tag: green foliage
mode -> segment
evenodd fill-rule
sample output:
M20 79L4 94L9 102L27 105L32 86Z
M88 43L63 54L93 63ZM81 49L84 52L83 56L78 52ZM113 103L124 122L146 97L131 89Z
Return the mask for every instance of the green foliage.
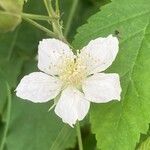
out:
M0 73L0 86L1 84L0 89L0 121L1 121L5 120L3 119L3 115L5 110L4 111L5 107L7 96L6 86L5 81L2 75Z
M16 45L18 33L18 31L17 29L14 33L8 34L10 33L5 34L1 34L0 43L1 41L0 54L0 69L1 73L3 76L8 82L11 87L15 87L16 85L17 79L19 75L22 65L23 61L24 60L20 58L17 51L18 49Z
M14 30L16 27L21 21L21 13L23 8L24 0L0 0L0 32L5 32Z
M16 41L17 37L18 30L17 30L13 33L5 34L1 34L0 41L0 77L0 113L2 121L3 123L5 120L5 115L7 107L6 103L7 99L7 95L6 80L12 88L15 88L17 80L18 77L22 67L23 61L24 60L20 58L17 53Z
M139 0L126 1L118 0L114 0L112 3L105 6L103 8L100 12L91 17L88 21L88 23L79 28L77 34L73 43L74 47L80 48L87 44L90 40L101 36L105 36L119 32L120 50L116 60L113 64L106 72L116 72L120 74L121 80L122 89L123 89L121 102L116 102L116 101L105 104L95 104L91 109L91 117L90 121L92 125L92 130L96 135L98 149L99 148L106 150L131 150L135 148L137 142L139 141L140 133L146 133L148 129L148 125L150 121L150 110L149 112L150 104L150 96L149 92L150 86L150 72L148 68L150 68L150 46L148 41L150 41L150 26L149 22L150 16L150 1L148 0L143 1Z
M137 150L149 150L150 148L150 137L149 137L144 141L142 142L140 146Z
M97 150L96 147L96 142L95 135L93 134L91 134L90 128L87 126L85 126L83 131L82 132L82 133L85 138L83 138L83 146L84 150Z
M86 23L86 22L89 17L90 16L99 11L100 7L101 7L107 3L111 1L109 0L78 0L78 2L77 7L75 11L75 15L73 16L73 20L71 24L71 27L69 32L68 39L70 41L72 41L75 34L76 34L76 30L77 28L85 23ZM65 0L64 1L60 1L61 3L61 7L63 15L62 16L63 21L64 29L65 30L68 19L68 14L70 14L71 9L70 9L72 5L72 3L75 1Z
M141 144L142 146L143 144L150 136L150 128L146 134L141 134L141 136L139 142L136 147L136 149L140 148Z
M132 150L137 148L140 150L148 150L150 140L148 136L140 138L140 133L146 134L149 127L150 119L150 96L149 92L150 86L150 43L150 0L114 0L109 4L106 5L110 0L79 0L69 31L68 41L72 41L73 37L76 32L76 28L79 27L78 32L73 41L73 47L79 49L86 45L90 40L112 34L118 37L120 44L120 50L116 60L111 67L105 71L119 73L121 79L122 93L122 97L121 102L114 101L104 104L92 104L90 111L90 121L92 128L92 134L89 124L87 120L83 122L82 131L83 144L84 150ZM78 149L75 130L66 125L54 113L52 109L51 113L47 111L52 104L52 101L44 104L34 104L30 102L24 101L16 97L14 91L21 78L25 75L38 70L36 57L38 42L44 38L48 38L48 36L38 29L31 25L23 21L21 25L17 27L21 20L20 13L21 15L24 6L24 12L45 15L47 14L43 1L30 0L24 5L24 0L0 0L0 32L16 30L10 33L0 34L0 148L4 144L1 150L7 149L8 150L64 150L71 147L74 150ZM65 29L68 19L73 1L68 0L60 1L64 28ZM47 23L45 24L39 21L42 25L46 25L47 29L52 26ZM10 108L8 99L12 98L12 104ZM87 23L85 22L89 16L91 16ZM7 81L10 89L6 86ZM139 138L141 142L137 145ZM100 9L103 4L104 6ZM78 27L83 24L83 26Z
M74 146L76 141L76 135L75 130L66 125L54 114L53 109L50 113L48 110L52 103L41 104L37 105L31 103L27 103L14 96L14 90L21 77L36 70L37 70L37 62L35 58L37 54L37 50L38 42L43 38L47 36L42 32L31 25L27 23L23 22L20 27L15 30L14 32L5 34L1 34L0 39L0 148L4 139L4 147L10 150L25 150L27 149L32 150L36 149L37 150L45 149L52 150L56 150L60 149L63 150ZM6 130L6 125L9 121L7 118L7 91L6 87L5 80L8 81L10 86L12 90L12 105L11 109L10 122L8 126L8 131L5 136L4 134ZM32 12L41 14L45 12L42 5L36 9L41 2L31 1L25 5L25 12L31 11Z
M47 112L51 104L46 103L42 105L40 104L38 105L24 102L18 98L13 95L10 120L9 129L9 133L6 137L5 146L6 147L11 150L18 150L22 149L23 150L27 149L27 144L29 150L37 149L35 150L48 149L55 150L68 148L73 146L75 142L75 136L76 138L75 130L64 124L60 121L53 112ZM32 58L23 55L25 50L25 49L17 51L17 44L19 40L14 44L15 49L12 53L16 55L21 54L17 57L11 56L11 60L1 63L0 66L3 73L2 76L4 76L6 80L10 81L9 83L11 87L15 87L17 82L17 78L21 75L21 77L27 74L32 72L37 69L37 61L33 60L34 56L30 55ZM2 85L0 86L3 90L0 93L1 100L0 103L1 104L0 111L1 116L5 118L3 120L3 124L0 124L0 130L2 140L4 137L4 123L6 124L8 121L6 117L6 112L3 112L5 106L5 111L7 111L6 104L6 100L7 95L6 90L4 92L4 83L0 82ZM11 44L7 43L7 51L9 54L9 48ZM34 50L32 45L28 45L33 52ZM20 60L24 62L24 65L18 60L22 56ZM2 56L9 55L4 52ZM6 42L10 42L14 41L13 39ZM23 32L19 28L18 32ZM30 32L34 35L36 32ZM10 37L6 35L8 40ZM22 48L24 48L22 44ZM4 35L3 40L4 42ZM35 40L36 43L36 37ZM32 34L31 37L32 39ZM5 47L6 49L6 44ZM29 56L28 52L27 53Z
M66 148L72 147L73 144L74 146L75 140L75 130L72 128L66 125L59 120L54 113L55 112L48 112L49 106L52 104L36 104L24 102L18 98L17 99L14 95L12 102L11 120L9 128L9 133L7 137L6 146L8 149L13 150L27 150L25 149L32 150L42 150L40 149L49 150L59 150L59 149L63 150Z

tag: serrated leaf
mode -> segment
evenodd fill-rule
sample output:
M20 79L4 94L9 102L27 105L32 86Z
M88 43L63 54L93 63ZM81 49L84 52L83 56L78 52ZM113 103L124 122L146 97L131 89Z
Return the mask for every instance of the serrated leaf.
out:
M99 7L101 7L107 3L111 2L109 1L111 0L78 0L78 1L74 15L73 19L73 23L72 21L71 26L69 32L68 38L69 42L71 40L72 42L73 37L76 33L76 31L77 27L78 27L85 23L86 21L89 17L90 16L95 13L99 11ZM62 14L63 12L62 18L64 26L64 31L66 28L66 26L68 22L68 13L69 15L72 9L72 7L71 7L74 2L75 1L65 0L64 1L60 1L60 7L62 7Z
M98 13L91 17L88 21L88 23L79 28L78 32L73 43L74 47L80 48L87 44L91 40L101 36L105 36L119 32L120 50L116 60L113 64L106 72L112 72L119 73L121 78L121 84L123 89L121 102L112 102L105 104L96 104L92 107L91 112L91 117L92 131L96 134L97 144L98 148L106 150L133 150L140 137L140 133L146 133L148 126L150 122L150 110L149 112L150 104L150 95L149 91L150 87L150 78L149 80L150 72L150 52L149 54L150 48L149 42L150 40L150 27L149 23L150 15L150 0L128 0L124 1L120 0L113 0L113 2L107 5Z
M1 7L0 12L0 32L2 32L13 31L18 25L21 21L21 15L20 15L22 11L23 8L24 0L0 0L0 9Z

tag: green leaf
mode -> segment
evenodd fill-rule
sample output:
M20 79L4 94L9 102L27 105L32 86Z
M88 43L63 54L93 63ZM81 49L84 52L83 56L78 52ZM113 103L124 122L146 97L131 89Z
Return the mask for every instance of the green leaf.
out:
M150 137L149 137L144 141L142 142L140 146L137 150L149 150L150 148Z
M76 33L77 26L78 27L82 25L82 24L86 23L86 22L89 17L90 16L95 13L99 11L99 7L100 7L111 1L109 0L78 0L78 3L74 14L73 21L71 24L71 26L69 32L68 40L71 41ZM62 10L61 12L63 13L62 18L64 26L64 30L65 30L68 20L69 15L72 8L71 9L72 3L75 1L65 0L64 1L60 1L60 5Z
M10 85L11 87L15 88L17 80L18 77L22 68L23 63L23 59L22 59L15 55L14 57L13 55L10 61L5 61L1 62L0 67L0 69L3 75Z
M91 129L90 131L89 126L85 126L82 131L82 135L83 139L82 137L83 145L83 149L86 150L97 150L96 147L96 142L95 135L91 134Z
M7 81L11 87L15 87L16 86L16 82L21 70L24 59L21 59L19 56L18 51L17 53L18 48L16 47L18 32L18 30L16 30L16 31L10 34L10 33L5 34L1 34L0 41L0 71L3 76Z
M14 97L12 101L11 121L9 127L9 134L7 135L6 142L6 147L10 150L42 150L40 149L49 150L60 150L58 149L64 150L64 149L72 147L75 143L75 129L70 127L62 122L54 113L53 110L51 112L47 112L51 104L50 103L42 104L35 104L30 102L24 101L21 99Z
M75 129L63 123L59 117L57 117L53 110L50 112L48 112L49 107L52 105L52 100L50 103L40 104L35 104L31 102L25 101L16 97L17 96L13 96L12 103L10 121L9 128L9 132L6 137L5 146L6 146L8 150L26 150L28 144L28 150L35 150L33 149L39 150L43 149L48 150L60 150L58 149L64 150L67 148L73 147L75 144L76 140L76 136ZM25 62L22 72L23 76L26 74L33 72L37 70L37 62L34 60L29 60Z
M19 30L17 39L17 43L16 44L19 50L20 55L22 55L24 57L32 58L32 57L37 55L38 46L39 42L43 37L44 39L44 37L40 30L37 29L33 26L25 22L23 22L20 27Z
M1 134L0 132L1 136L0 149L3 150L5 146L6 137L8 132L10 119L11 109L11 107L12 99L10 86L8 84L6 80L5 83L7 91L7 106L6 104L7 108L6 110L5 108L5 120L6 122L5 127L3 123L3 127L1 129L0 127L1 132ZM1 127L1 124L0 126Z
M38 104L34 104L15 97L13 95L12 103L10 120L9 129L6 136L5 144L5 148L9 150L42 150L40 149L49 150L64 150L74 146L76 141L76 134L74 129L63 123L61 119L56 116L53 111L47 112L52 103ZM34 71L38 69L37 66L37 61L34 59L37 54L38 42L43 38L43 34L38 30L34 29L32 26L27 24L28 23L23 23L15 32L7 34L1 34L0 39L0 69L4 77L8 80L11 87L16 88L16 83L20 81L23 76ZM25 10L30 11L41 13L41 9L44 7L39 6L37 10L37 4L40 5L37 1L32 0L32 2L27 3ZM5 122L0 122L0 141L4 140L4 135L3 135L5 128L7 122L5 118ZM14 94L14 90L12 90L12 95ZM7 108L4 109L7 110Z
M0 121L4 120L3 119L3 116L5 108L6 101L7 97L7 91L5 82L4 78L1 74L0 72Z
M146 141L146 138L147 140L150 136L150 128L146 134L141 134L140 139L137 145L136 144L136 148L139 148L140 146L140 144L141 146L143 142Z
M113 0L113 2L109 4L104 6L102 10L98 13L94 15L89 19L87 24L84 25L78 29L78 33L75 37L73 44L75 48L81 48L85 45L91 40L101 36L105 36L119 32L120 50L116 60L110 68L105 72L112 72L119 73L121 78L121 85L123 90L121 102L114 101L109 103L103 104L94 104L91 109L91 114L90 121L92 125L92 131L96 134L97 144L98 148L106 150L133 150L138 142L140 137L140 133L146 133L148 129L148 125L150 122L150 110L149 112L150 104L150 91L149 93L150 85L150 69L150 47L149 43L150 39L150 26L149 22L150 16L150 0L128 0L124 1L120 0Z
M16 51L17 48L15 47L17 36L17 34L18 30L10 34L1 34L0 41L0 138L0 143L1 143L3 135L5 131L6 115L7 109L7 105L6 105L8 94L7 96L6 81L7 81L11 87L11 88L15 88L17 79L21 70L23 61L23 59L20 59L17 54Z
M0 36L1 34L0 39L0 63L4 61L5 60L9 60L11 55L14 50L14 46L15 46L18 34L18 30L14 31L16 32L8 33L1 33Z
M1 34L0 41L0 136L1 138L3 133L4 133L6 120L7 105L6 104L8 95L7 91L6 82L8 82L11 87L11 88L15 88L17 79L20 73L22 67L23 59L20 59L20 58L17 53L16 41L17 37L18 30L15 31L15 32L7 34ZM0 137L0 141L2 141L1 139Z
M67 148L75 146L76 138L75 129L71 128L62 122L61 119L56 116L53 111L49 112L47 111L51 105L50 103L42 104L36 104L25 102L18 98L14 97L12 101L12 107L11 114L10 118L11 118L9 126L9 131L7 134L5 142L5 147L9 150L25 150L27 149L32 150L36 149L37 150L45 149L46 150L56 150L60 149L63 150ZM30 25L23 23L21 27L16 31L12 33L6 34L1 34L0 41L0 70L2 70L3 74L7 80L9 80L12 85L16 88L16 82L19 82L22 77L27 74L32 72L37 69L37 62L34 58L37 53L38 43L43 37L40 31L35 29ZM6 122L0 124L0 140L2 140ZM37 10L35 3L40 4L36 1L31 1L33 2L30 9L26 6L26 10L32 10L30 11ZM41 8L39 5L38 11L40 12ZM22 64L24 61L23 67L22 69ZM26 61L23 60L26 59Z
M0 0L0 21L1 19L0 24L0 32L2 32L13 31L18 25L19 23L20 25L21 19L21 15L20 15L22 11L24 2L24 0Z

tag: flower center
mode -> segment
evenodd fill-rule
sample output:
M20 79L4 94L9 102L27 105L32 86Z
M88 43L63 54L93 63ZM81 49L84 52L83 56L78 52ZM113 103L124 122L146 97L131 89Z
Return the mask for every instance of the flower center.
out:
M61 71L59 76L61 80L62 80L65 86L71 85L76 86L80 86L82 81L86 78L87 74L86 71L86 67L77 59L73 59L69 60L65 60L63 64L62 65Z

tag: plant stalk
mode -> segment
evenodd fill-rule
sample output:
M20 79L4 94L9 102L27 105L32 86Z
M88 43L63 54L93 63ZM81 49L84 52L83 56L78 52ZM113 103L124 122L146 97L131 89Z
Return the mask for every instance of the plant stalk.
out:
M22 13L21 16L24 17L29 18L27 19L40 20L47 21L56 19L58 18L53 18L48 16L42 15L32 14L26 13Z
M66 26L64 35L65 35L66 38L68 34L71 26L74 15L78 4L79 0L73 0L71 9L70 10L69 16L68 19Z
M81 134L80 125L78 120L76 126L77 132L78 142L79 150L83 150L83 146Z
M53 32L43 26L36 22L31 19L24 17L22 17L23 19L36 27L45 32L50 36L56 38L57 38L57 35Z
M58 8L59 10L59 5L57 0L56 3L56 11L54 10L52 4L52 0L50 0L48 3L48 0L43 0L47 11L49 16L49 17L53 18L57 18L51 21L51 22L53 30L54 33L57 34L57 37L64 42L68 44L68 43L63 34L62 29L62 25L60 23L60 16Z

